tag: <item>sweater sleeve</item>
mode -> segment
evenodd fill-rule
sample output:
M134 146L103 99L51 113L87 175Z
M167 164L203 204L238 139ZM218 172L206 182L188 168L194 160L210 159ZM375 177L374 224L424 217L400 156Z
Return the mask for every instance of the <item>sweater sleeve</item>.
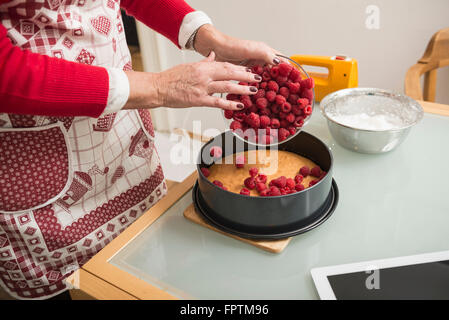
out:
M184 17L189 13L195 11L184 0L121 0L121 7L125 9L128 14L135 17L135 18L154 30L171 40L176 46L181 47L178 41L178 34Z
M4 26L0 24L0 113L27 114L49 116L82 116L97 117L101 115L107 104L109 85L109 79L107 70L101 67L86 65L35 53L25 50L13 45L7 35L7 31Z

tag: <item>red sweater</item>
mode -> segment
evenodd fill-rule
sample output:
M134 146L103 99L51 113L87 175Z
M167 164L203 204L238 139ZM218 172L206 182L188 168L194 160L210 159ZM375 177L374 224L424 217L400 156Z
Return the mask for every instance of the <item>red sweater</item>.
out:
M14 46L6 35L7 31L4 26L0 24L0 113L28 114L50 116L84 116L97 117L102 114L106 106L109 88L109 81L108 74L105 68L72 62L31 52ZM121 0L121 7L125 9L127 13L168 38L178 46L178 35L180 26L185 15L195 10L182 0ZM0 4L6 2L5 0L0 0Z

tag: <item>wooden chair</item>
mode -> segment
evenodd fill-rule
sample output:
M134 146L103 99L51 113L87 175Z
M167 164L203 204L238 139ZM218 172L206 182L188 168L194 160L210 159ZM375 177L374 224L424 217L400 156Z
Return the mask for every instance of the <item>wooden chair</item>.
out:
M437 69L442 67L449 66L449 28L441 30L434 34L427 46L425 53L419 61L408 70L405 81L405 94L416 100L423 100L433 102L435 102L436 87ZM424 90L421 89L420 78L424 73Z

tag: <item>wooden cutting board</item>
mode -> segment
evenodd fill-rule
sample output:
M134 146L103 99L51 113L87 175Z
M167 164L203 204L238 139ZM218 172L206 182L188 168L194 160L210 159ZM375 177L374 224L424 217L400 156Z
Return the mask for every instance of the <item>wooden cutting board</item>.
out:
M184 217L189 220L202 226L235 239L252 245L259 248L272 253L279 253L283 251L291 240L292 237L278 240L257 240L242 238L238 236L231 234L225 232L218 229L211 225L207 222L197 213L193 204L193 203L188 206L184 212Z

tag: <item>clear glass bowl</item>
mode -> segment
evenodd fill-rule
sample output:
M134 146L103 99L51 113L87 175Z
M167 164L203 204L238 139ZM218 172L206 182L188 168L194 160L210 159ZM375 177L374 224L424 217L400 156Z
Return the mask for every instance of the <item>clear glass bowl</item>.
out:
M276 141L270 144L262 143L249 140L236 133L230 129L230 125L234 119L229 119L225 118L223 111L223 118L225 122L226 128L231 131L238 138L246 142L251 145L255 146L266 147L276 146L292 139L298 134L299 134L310 119L313 113L314 107L315 98L314 87L312 90L313 94L313 98L310 104L312 108L312 113L304 119L304 123L302 127L296 129L295 134L291 135L286 139L282 141L278 141L276 138ZM278 54L279 57L288 62L299 70L301 75L301 79L306 79L311 77L308 74L301 65L296 62L288 57ZM222 94L222 98L228 95L226 94Z

